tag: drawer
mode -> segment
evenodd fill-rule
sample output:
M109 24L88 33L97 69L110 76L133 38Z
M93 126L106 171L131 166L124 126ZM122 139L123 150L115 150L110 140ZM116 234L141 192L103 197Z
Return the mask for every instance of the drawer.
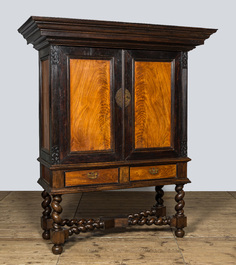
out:
M113 183L117 183L118 181L118 168L115 168L111 169L99 169L89 170L77 171L65 172L65 186L89 185L98 184Z
M147 180L157 179L170 178L175 178L176 176L176 166L175 164L173 165L162 165L154 166L134 167L130 167L130 181Z

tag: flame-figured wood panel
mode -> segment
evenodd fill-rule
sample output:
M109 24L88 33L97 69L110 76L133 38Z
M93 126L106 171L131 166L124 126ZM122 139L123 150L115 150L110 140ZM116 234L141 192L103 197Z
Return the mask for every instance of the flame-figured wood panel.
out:
M135 136L135 148L154 148L167 147L171 146L171 62L152 62L136 61L135 64Z
M65 172L65 184L66 186L87 185L101 184L108 183L118 183L118 168L113 168L109 169L99 169L89 170L79 171Z
M156 179L171 178L175 178L176 176L176 165L159 165L158 166L154 166L134 167L130 167L130 181L147 180Z
M71 133L70 145L71 151L111 150L111 117L110 94L110 60L73 59L70 59L70 135Z
M42 110L41 123L42 143L42 147L48 150L50 149L50 145L49 138L50 137L49 130L50 126L49 121L50 117L49 110L49 60L45 60L41 62L41 79L42 93L41 97L42 103L41 102Z

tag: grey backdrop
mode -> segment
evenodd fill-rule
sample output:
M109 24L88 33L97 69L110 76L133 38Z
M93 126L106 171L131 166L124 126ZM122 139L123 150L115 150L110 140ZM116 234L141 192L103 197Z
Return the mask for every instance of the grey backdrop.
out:
M187 0L160 1L156 0L134 1L123 0L115 1L102 0L96 1L49 0L33 1L26 0L16 1L8 0L1 4L0 12L1 28L1 58L0 62L1 84L0 108L1 122L0 153L1 173L0 190L42 190L37 181L39 174L39 163L35 160L38 156L38 55L31 45L27 47L25 39L16 31L31 15L79 18L120 21L216 28L220 29L205 44L189 53L189 110L188 129L189 149L188 153L192 160L188 165L188 174L193 184L187 184L185 190L198 191L229 191L236 190L236 172L235 168L236 132L236 101L235 83L236 69L235 65L236 57L236 31L235 0L220 1L206 0L191 1ZM165 189L172 190L173 186Z

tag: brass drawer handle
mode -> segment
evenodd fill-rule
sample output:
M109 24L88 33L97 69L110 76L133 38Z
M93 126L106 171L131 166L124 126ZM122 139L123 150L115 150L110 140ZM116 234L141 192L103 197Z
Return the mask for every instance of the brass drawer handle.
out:
M154 175L158 174L159 170L160 169L154 168L150 168L149 171L150 174Z
M91 179L97 179L98 175L98 172L89 172L87 175L88 178Z

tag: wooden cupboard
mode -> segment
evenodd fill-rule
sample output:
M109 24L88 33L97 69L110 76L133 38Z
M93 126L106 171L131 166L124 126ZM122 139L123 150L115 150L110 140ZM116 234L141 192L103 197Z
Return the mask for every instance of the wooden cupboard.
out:
M140 224L170 225L176 227L176 237L183 237L186 220L183 209L184 205L184 196L183 185L190 182L187 176L187 164L190 160L187 156L187 67L188 52L204 42L216 30L212 29L168 26L58 18L30 17L18 30L24 37L39 53L39 96L40 150L39 162L41 171L39 183L44 189L42 196L44 200L42 206L44 210L42 218L43 238L53 240L53 254L61 254L64 241L71 235L95 229ZM60 217L62 195L68 193L100 191L147 186L156 186L156 204L151 210L124 217L107 220L65 220ZM169 184L176 184L176 214L166 218L162 187Z

